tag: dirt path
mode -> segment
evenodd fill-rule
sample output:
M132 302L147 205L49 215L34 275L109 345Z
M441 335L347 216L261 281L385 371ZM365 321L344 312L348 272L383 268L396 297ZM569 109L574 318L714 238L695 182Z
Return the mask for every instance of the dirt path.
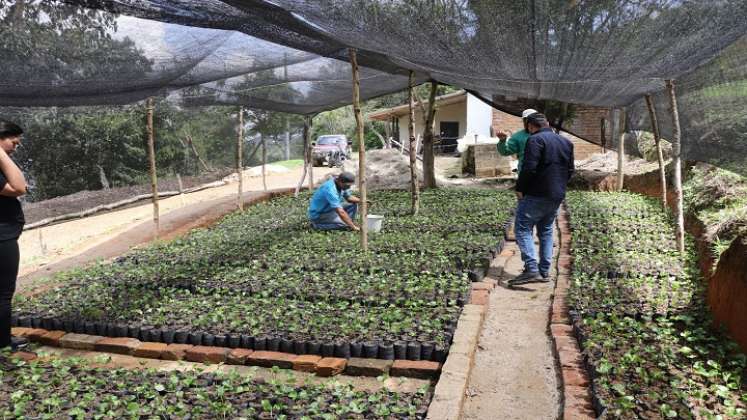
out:
M141 205L33 230L24 233L19 240L21 255L21 266L19 274L19 287L30 281L58 270L72 267L89 261L92 252L104 259L121 254L132 246L152 240L152 205L148 202ZM198 226L219 213L226 214L234 202L238 184L232 183L225 186L205 190L182 196L170 197L159 201L162 229L168 232ZM267 175L267 189L291 188L297 185L302 169L297 167L286 173ZM244 173L244 191L257 192L263 189L261 177L251 177ZM314 168L314 174L317 182L333 170L325 168Z
M510 240L504 249L515 254L506 259L503 269L501 284L491 293L489 307L478 344L474 367L468 383L467 396L463 411L463 419L516 419L549 420L558 418L560 411L560 394L558 390L559 383L551 339L548 334L549 314L553 284L528 285L511 290L505 286L506 281L521 272L523 266L516 243Z

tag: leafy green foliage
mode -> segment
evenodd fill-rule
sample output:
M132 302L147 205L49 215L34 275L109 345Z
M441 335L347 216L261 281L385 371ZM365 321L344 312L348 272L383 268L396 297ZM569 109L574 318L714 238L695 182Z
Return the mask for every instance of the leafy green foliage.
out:
M59 280L64 285L29 299L17 298L15 308L21 316L33 315L66 320L78 320L226 334L247 334L257 337L274 335L293 340L422 341L445 347L469 291L469 270L485 270L502 239L504 227L514 202L510 194L490 190L430 190L422 193L421 214L411 217L408 192L378 192L371 194L375 213L385 215L384 231L370 236L368 253L359 251L358 236L351 232L320 232L309 229L306 211L309 195L276 199L229 216L213 228L196 231L183 238L134 251L111 264L103 264L63 274Z
M159 372L155 370L104 369L91 367L73 358L29 362L18 362L14 369L0 372L0 415L4 418L70 418L77 419L100 418L135 419L146 418L248 418L271 419L298 418L304 419L319 418L381 418L384 412L387 418L424 418L431 395L430 389L411 394L397 393L383 389L376 391L360 391L347 384L331 381L324 383L298 385L298 380L292 376L286 379L274 378L266 380L236 373L203 373L196 371Z
M612 418L743 418L747 414L745 376L747 359L734 342L710 328L712 322L705 303L703 282L699 275L691 241L683 255L676 251L672 222L662 211L658 201L627 193L597 193L571 192L567 199L573 232L573 277L569 297L572 310L579 315L577 326L581 335L583 351L594 374L594 390Z

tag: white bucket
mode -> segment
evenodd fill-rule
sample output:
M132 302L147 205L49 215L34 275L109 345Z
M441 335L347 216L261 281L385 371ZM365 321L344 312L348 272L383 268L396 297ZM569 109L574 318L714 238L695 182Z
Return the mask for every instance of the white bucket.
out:
M368 214L367 217L367 227L369 232L380 232L384 216L380 215L376 215Z

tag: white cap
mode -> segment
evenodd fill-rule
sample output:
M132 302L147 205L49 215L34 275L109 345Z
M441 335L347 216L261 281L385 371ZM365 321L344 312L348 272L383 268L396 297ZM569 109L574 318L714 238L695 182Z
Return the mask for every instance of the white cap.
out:
M539 112L533 109L527 109L522 112L522 118L526 118L531 115L535 113L537 113Z

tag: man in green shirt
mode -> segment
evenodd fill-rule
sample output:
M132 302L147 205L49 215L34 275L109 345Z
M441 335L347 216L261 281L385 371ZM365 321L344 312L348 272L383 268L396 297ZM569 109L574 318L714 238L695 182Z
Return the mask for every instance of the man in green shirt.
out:
M518 161L517 172L520 174L524 157L524 152L527 141L531 134L527 130L527 117L538 112L533 109L527 109L522 112L522 120L525 128L513 134L507 139L507 134L501 131L495 135L499 138L499 142L497 146L499 153L504 156L517 155Z

